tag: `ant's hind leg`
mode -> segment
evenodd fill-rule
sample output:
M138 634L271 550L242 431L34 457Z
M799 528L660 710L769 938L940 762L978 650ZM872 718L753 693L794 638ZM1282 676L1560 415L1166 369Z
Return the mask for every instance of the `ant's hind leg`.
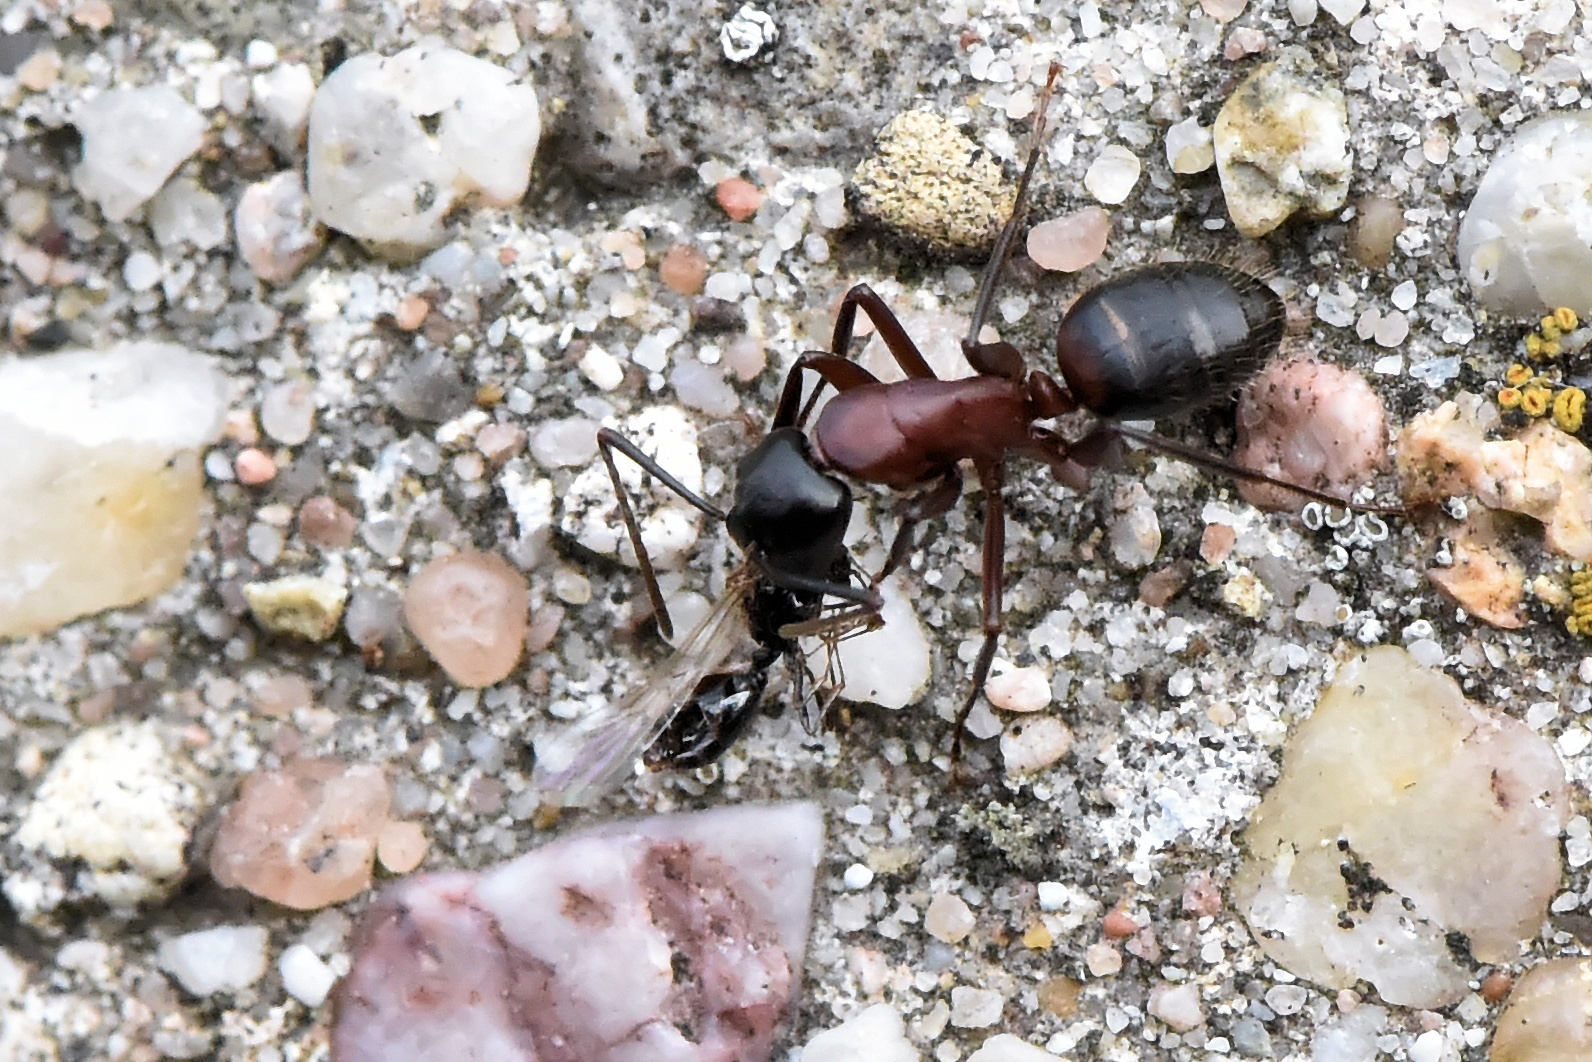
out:
M629 439L613 429L601 428L597 438L600 452L608 471L658 628L665 638L673 638L672 622L664 603L650 556L642 540L638 522L612 453L617 450L698 510L721 522L725 519L724 512L691 490L660 466Z

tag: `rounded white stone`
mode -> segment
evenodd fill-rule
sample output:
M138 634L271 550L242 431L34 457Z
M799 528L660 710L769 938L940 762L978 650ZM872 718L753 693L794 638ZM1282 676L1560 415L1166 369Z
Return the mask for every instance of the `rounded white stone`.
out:
M801 1050L800 1062L920 1062L920 1054L907 1038L903 1020L899 1012L890 1004L881 1003L867 1008L839 1025L814 1035Z
M541 131L536 91L504 68L430 40L386 58L365 54L347 60L326 79L315 96L309 116L308 189L313 212L329 226L399 253L438 246L445 238L444 217L463 202L476 199L490 205L508 205L523 196Z
M159 190L176 168L200 147L207 124L203 114L167 85L109 90L89 100L76 110L71 121L83 138L81 163L73 170L73 182L82 194L96 202L108 221L123 221Z
M932 897L924 915L924 928L932 936L947 943L955 943L966 937L974 927L975 916L965 901L953 893L939 892Z
M1190 117L1169 127L1165 139L1165 148L1169 166L1175 173L1184 174L1198 173L1208 169L1215 163L1215 153L1211 128L1201 126L1196 118Z
M1147 1008L1150 1013L1176 1032L1186 1032L1204 1023L1205 1017L1201 1004L1198 986L1194 984L1171 985L1163 984L1152 987Z
M958 1028L986 1028L998 1023L1006 1000L999 991L991 989L981 989L957 985L951 992L951 1025Z
M1029 1043L1012 1034L1000 1033L990 1037L968 1058L966 1062L1057 1062L1057 1056L1038 1046Z
M1477 299L1491 310L1532 316L1564 305L1584 315L1592 313L1592 245L1581 234L1592 229L1592 114L1576 111L1550 114L1523 124L1495 155L1461 223L1457 249L1457 262Z
M1105 146L1087 170L1084 177L1084 186L1099 202L1109 205L1119 204L1126 200L1141 174L1142 165L1138 157L1129 149L1121 145L1112 144Z
M1044 668L1032 666L1011 669L990 675L985 684L985 694L992 706L999 709L1017 712L1035 712L1047 707L1051 701L1051 688L1049 674Z
M892 578L879 588L883 598L881 613L883 627L847 638L840 643L837 653L844 676L843 693L848 699L870 703L891 709L898 709L918 701L930 678L931 655L929 643L916 609L900 590L899 579Z
M1001 735L1000 746L1007 774L1029 773L1051 765L1060 760L1070 748L1073 738L1071 732L1060 720L1048 715L1026 717L1012 725Z

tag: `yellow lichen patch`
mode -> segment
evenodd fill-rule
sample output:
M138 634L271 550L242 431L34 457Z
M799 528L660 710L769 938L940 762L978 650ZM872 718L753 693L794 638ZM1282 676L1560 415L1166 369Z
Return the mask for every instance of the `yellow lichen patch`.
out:
M1520 363L1513 363L1505 372L1504 379L1509 388L1519 388L1524 386L1535 377L1535 371Z
M1552 418L1555 425L1565 432L1572 434L1578 433L1583 425L1586 402L1586 394L1581 388L1571 387L1559 392L1554 398L1552 406Z
M1566 626L1571 633L1592 638L1592 570L1581 570L1572 573L1570 580L1571 604Z
M1519 387L1511 386L1500 389L1496 399L1498 405L1505 410L1512 410L1520 407L1522 399L1522 393Z
M1540 320L1538 330L1527 334L1524 338L1525 349L1531 359L1540 361L1556 358L1562 353L1563 348L1559 340L1578 328L1580 322L1574 310L1567 307L1560 307Z
M1549 388L1538 385L1534 385L1525 389L1521 393L1520 409L1528 415L1534 417L1544 416L1548 411L1552 403L1552 392Z

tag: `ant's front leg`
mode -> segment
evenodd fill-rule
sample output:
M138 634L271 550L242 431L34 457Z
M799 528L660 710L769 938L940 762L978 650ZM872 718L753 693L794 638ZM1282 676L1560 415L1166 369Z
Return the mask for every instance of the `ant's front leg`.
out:
M631 504L628 492L621 479L613 455L614 450L620 452L699 511L720 522L724 522L725 514L665 470L628 438L613 429L600 428L597 438L600 452L609 473L629 539L632 545L659 631L667 639L673 638L673 627L659 587L654 568L641 536L639 524Z
M811 351L800 355L788 373L773 418L771 429L798 426L804 423L824 384L828 383L841 393L859 386L880 382L868 370L848 359L824 352ZM804 408L801 403L805 371L812 371L820 377L820 383Z
M843 298L837 315L830 353L843 358L848 356L857 312L859 307L873 324L895 360L908 378L935 379L936 375L897 317L881 297L868 284L860 283L851 288Z

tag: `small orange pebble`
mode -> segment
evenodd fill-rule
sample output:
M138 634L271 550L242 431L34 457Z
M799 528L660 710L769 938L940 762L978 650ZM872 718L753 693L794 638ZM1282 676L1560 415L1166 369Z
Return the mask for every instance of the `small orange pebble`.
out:
M500 264L505 266L510 265L517 261L518 255L517 249L511 246L504 246L499 249L498 256L498 260Z
M1212 523L1206 526L1201 538L1200 555L1206 563L1214 566L1222 563L1230 553L1236 544L1236 532L1233 527L1227 524Z
M428 843L420 824L410 821L390 820L382 827L377 837L376 854L383 867L394 874L403 874L414 870L423 860L428 849Z
M1480 996L1489 1003L1496 1003L1504 999L1509 993L1513 986L1513 976L1505 970L1497 969L1488 974L1482 981L1480 987Z
M1124 912L1119 910L1113 910L1106 915L1102 922L1102 934L1107 939L1123 939L1131 936L1139 931L1140 927L1136 921Z
M739 222L748 220L756 213L762 202L763 194L758 188L742 177L729 177L719 182L715 189L715 197L720 206L732 220Z
M687 243L674 245L665 255L658 265L660 278L667 287L682 295L693 296L701 292L706 279L708 263L704 254L696 247Z
M405 331L413 331L419 328L426 318L431 308L430 303L422 296L415 294L408 294L401 299L394 313L394 319L398 327Z
M272 457L259 449L251 447L240 451L235 460L235 471L239 482L248 486L257 486L271 481L277 475L277 465Z

